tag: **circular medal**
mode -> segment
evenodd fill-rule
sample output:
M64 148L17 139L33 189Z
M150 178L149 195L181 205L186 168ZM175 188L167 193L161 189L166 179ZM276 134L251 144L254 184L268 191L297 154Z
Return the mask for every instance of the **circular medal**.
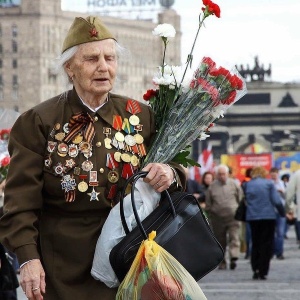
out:
M86 142L81 142L79 146L80 151L84 154L89 154L91 150L91 146L90 143Z
M140 134L136 134L135 133L134 138L137 144L142 144L144 141L144 139L142 135Z
M125 139L124 135L120 132L117 132L115 135L116 140L120 142L123 142Z
M73 158L77 156L79 152L78 148L76 144L71 144L70 146L69 144L69 149L68 153L70 157L74 157Z
M93 167L93 163L91 161L87 160L85 161L81 164L82 170L87 172L91 171Z
M131 156L127 153L122 153L121 156L121 158L123 162L127 162L127 163L131 162Z
M112 183L116 183L119 179L119 174L115 171L111 170L108 174L108 181Z
M58 148L57 146L57 151L61 154L67 154L69 149L68 150L68 145L64 143L59 143Z
M118 152L118 151L114 153L114 158L117 162L121 162L121 152Z
M131 115L133 116L130 116L129 121L130 124L134 126L138 125L140 120L139 121L139 117L135 115Z
M126 135L125 138L125 143L129 146L133 146L137 143L136 142L135 138L131 135Z
M135 166L133 167L138 166L139 162L139 160L137 156L133 155L132 157L131 155L131 162L132 166Z
M105 168L100 168L99 171L102 175L103 174L105 170L103 169Z
M112 142L110 138L105 138L104 140L105 148L108 149L112 149L111 142Z
M78 144L82 142L83 138L84 137L80 134L76 135L72 140L72 141L74 144Z
M78 190L81 192L86 192L88 189L88 185L85 181L81 181L78 185Z

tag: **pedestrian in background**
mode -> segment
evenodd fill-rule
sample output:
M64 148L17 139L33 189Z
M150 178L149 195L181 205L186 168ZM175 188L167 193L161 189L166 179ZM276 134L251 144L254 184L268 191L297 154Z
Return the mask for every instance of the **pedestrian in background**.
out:
M274 248L274 255L278 258L276 259L283 260L284 258L284 238L286 226L286 218L285 216L281 216L277 211L276 214L276 223L275 227ZM284 182L280 179L279 174L279 169L274 167L270 169L270 177L274 184L276 189L278 192L280 196L283 206L285 206L285 187Z
M235 212L239 203L243 197L243 193L238 183L233 179L229 178L229 168L225 165L219 165L216 169L216 178L209 187L206 196L206 207L214 234L226 253L227 246L228 244L228 251L230 262L230 269L233 270L236 268L236 262L238 259L240 251L240 241L239 234L240 222L234 219ZM227 269L226 257L219 266L219 269Z
M284 208L279 194L276 189L272 181L266 178L267 174L267 170L262 167L254 167L251 173L252 179L247 183L246 194L247 204L246 219L249 223L251 228L252 245L251 258L251 265L253 272L253 279L259 279L266 280L269 271L270 261L273 254L273 249L275 229L276 219L276 208L280 215L284 217L285 213Z
M300 196L300 169L293 173L290 177L290 178L286 191L286 202L287 218L291 220L295 218L296 219L295 224L295 228L297 240L300 250Z
M206 193L207 193L209 187L213 181L214 179L214 175L212 172L208 171L202 175L201 184L201 193L199 199L200 204L203 209L205 209L206 205L205 201L206 197Z

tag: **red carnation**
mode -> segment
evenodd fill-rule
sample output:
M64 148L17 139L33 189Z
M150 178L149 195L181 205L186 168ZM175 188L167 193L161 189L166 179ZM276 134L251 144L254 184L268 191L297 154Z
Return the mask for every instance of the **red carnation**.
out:
M149 101L152 97L156 97L157 95L157 91L152 89L148 90L147 91L143 96L143 98L145 101Z
M203 5L205 5L206 6L202 8L202 10L204 13L206 17L210 15L214 15L219 18L220 18L220 7L216 4L214 3L210 0L203 0Z
M11 157L8 156L4 157L1 161L1 167L5 167L9 165L10 161L10 158Z

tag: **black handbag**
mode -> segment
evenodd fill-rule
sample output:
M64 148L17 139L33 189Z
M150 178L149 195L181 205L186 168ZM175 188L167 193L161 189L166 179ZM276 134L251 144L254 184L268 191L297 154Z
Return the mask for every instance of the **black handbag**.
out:
M245 222L246 220L246 211L247 207L245 202L244 199L241 201L240 201L235 213L235 217L234 215L235 220L241 221Z
M109 259L112 267L116 275L120 282L123 280L130 268L140 245L143 240L148 239L148 234L154 230L156 233L155 241L177 259L194 278L197 281L217 267L224 258L224 252L221 246L215 237L205 216L202 211L197 200L193 195L183 192L175 192L170 195L167 191L163 192L159 205L154 210L154 211L141 222L136 209L134 197L134 188L135 184L138 179L147 175L147 172L140 172L135 174L127 180L123 189L120 202L120 212L122 222L126 235L111 251ZM133 210L138 226L129 232L124 215L123 204L123 200L128 183L132 183L131 192L131 199Z
M2 244L0 244L0 258L1 262L0 275L0 291L4 291L13 290L19 287L19 282L15 271L12 265L9 260L8 260L6 251Z

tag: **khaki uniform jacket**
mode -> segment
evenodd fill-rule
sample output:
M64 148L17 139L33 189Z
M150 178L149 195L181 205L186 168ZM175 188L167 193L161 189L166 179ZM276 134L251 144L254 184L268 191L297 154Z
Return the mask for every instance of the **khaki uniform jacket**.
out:
M4 215L0 223L0 238L5 246L16 253L20 264L34 258L41 258L46 274L46 293L45 300L62 300L81 299L98 300L115 299L116 290L107 288L104 284L91 278L90 272L96 243L106 218L111 208L111 200L106 199L112 185L108 180L108 174L111 169L107 165L107 154L116 152L117 148L107 149L104 145L104 139L108 136L103 133L103 127L111 128L111 133L108 137L113 138L116 131L113 127L113 115L120 115L122 119L129 118L132 114L126 110L127 98L111 94L107 103L96 112L91 111L83 105L74 89L37 105L20 116L13 127L10 136L9 149L11 160L5 191ZM77 156L72 158L75 164L69 161L71 157L59 154L57 148L49 147L49 142L61 143L56 138L58 133L62 133L64 125L68 123L71 117L78 112L88 112L94 120L95 136L92 142L92 156L88 158L93 164L93 170L97 171L98 186L94 187L99 201L91 199L92 186L85 192L77 191L78 183L83 179L74 173L75 167L81 168L81 164L87 159L80 151ZM143 127L140 133L144 139L144 145L148 147L155 132L154 118L153 114L148 106L140 104L141 112L137 114ZM72 176L75 180L75 201L66 203L62 182L63 176L56 173L61 170L61 166L67 166L63 173ZM123 164L114 165L114 170L122 177ZM81 170L81 174L86 174L85 182L89 183L89 173ZM68 146L73 143L69 141ZM51 162L49 167L49 156Z

